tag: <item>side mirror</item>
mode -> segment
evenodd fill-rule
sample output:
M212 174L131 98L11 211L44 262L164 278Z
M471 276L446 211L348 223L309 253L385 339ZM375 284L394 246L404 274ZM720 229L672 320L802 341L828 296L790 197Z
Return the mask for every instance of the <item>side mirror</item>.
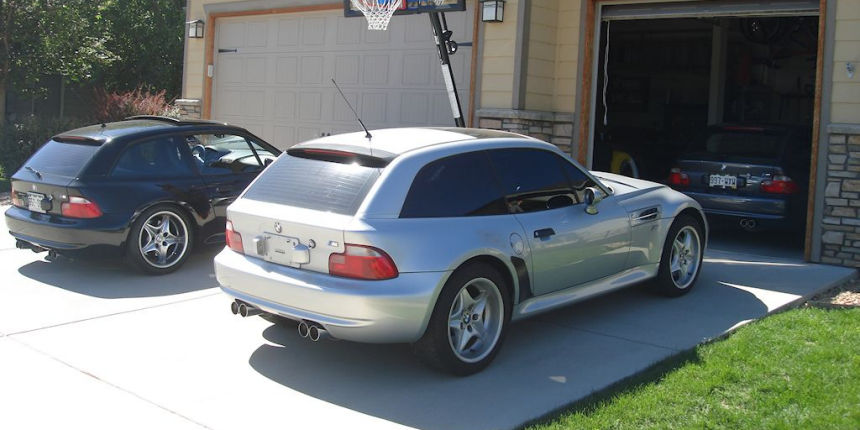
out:
M599 212L596 206L598 203L604 199L605 195L601 190L595 187L589 187L585 189L584 196L584 202L586 205L585 212L593 216Z

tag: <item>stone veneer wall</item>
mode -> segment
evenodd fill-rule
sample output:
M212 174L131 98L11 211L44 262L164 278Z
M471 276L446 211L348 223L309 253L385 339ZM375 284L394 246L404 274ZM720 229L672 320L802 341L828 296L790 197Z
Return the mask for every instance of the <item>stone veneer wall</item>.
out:
M854 267L860 267L860 166L860 125L849 125L831 124L828 128L829 138L825 193L824 198L824 210L822 218L822 262Z
M201 119L201 107L202 105L201 100L195 99L178 99L173 103L179 108L180 112L180 118L185 119Z
M476 111L477 127L482 128L502 130L527 135L554 144L567 154L572 154L573 114L521 110L499 109L481 109Z

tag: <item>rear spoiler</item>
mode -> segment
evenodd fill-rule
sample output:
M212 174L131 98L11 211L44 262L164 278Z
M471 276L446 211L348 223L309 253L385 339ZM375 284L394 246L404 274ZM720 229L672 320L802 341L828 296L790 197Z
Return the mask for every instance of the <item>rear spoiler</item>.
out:
M326 145L305 145L294 147L287 149L286 153L291 156L302 158L320 160L344 164L357 164L365 167L380 168L384 168L394 159L396 155L386 151L376 150L355 146L337 145Z
M63 143L70 143L90 145L94 145L98 146L104 143L105 139L101 138L97 138L85 136L62 135L59 135L52 137L52 140Z

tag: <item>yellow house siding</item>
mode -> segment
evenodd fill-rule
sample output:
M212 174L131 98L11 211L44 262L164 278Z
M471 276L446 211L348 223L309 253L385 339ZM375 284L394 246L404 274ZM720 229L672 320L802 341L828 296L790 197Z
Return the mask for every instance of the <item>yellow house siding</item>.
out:
M556 60L554 76L555 80L552 110L558 112L573 113L577 88L576 76L577 76L580 33L580 20L581 0L561 0L557 16L557 29Z
M833 86L831 96L831 116L830 121L834 123L860 123L860 63L860 21L860 1L854 0L838 0L836 7L836 22L834 42ZM849 78L845 67L849 62L855 65L854 78Z
M500 23L488 23L483 26L484 31L482 41L481 74L479 78L481 82L480 101L479 106L486 108L511 108L514 80L514 67L516 39L516 29L518 0L510 0L505 7L505 20Z
M525 83L526 87L525 110L551 111L554 97L557 32L557 20L559 0L534 0L531 4L529 30L527 72Z

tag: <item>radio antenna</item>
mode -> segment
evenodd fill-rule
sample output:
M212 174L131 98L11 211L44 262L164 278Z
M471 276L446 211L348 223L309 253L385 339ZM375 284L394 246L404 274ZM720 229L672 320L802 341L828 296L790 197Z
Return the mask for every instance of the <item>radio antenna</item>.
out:
M336 82L334 78L330 79L346 103L353 113L356 119L359 123L366 133L365 137L369 140L371 140L372 136L359 116L356 111L350 103L343 92L339 86Z

